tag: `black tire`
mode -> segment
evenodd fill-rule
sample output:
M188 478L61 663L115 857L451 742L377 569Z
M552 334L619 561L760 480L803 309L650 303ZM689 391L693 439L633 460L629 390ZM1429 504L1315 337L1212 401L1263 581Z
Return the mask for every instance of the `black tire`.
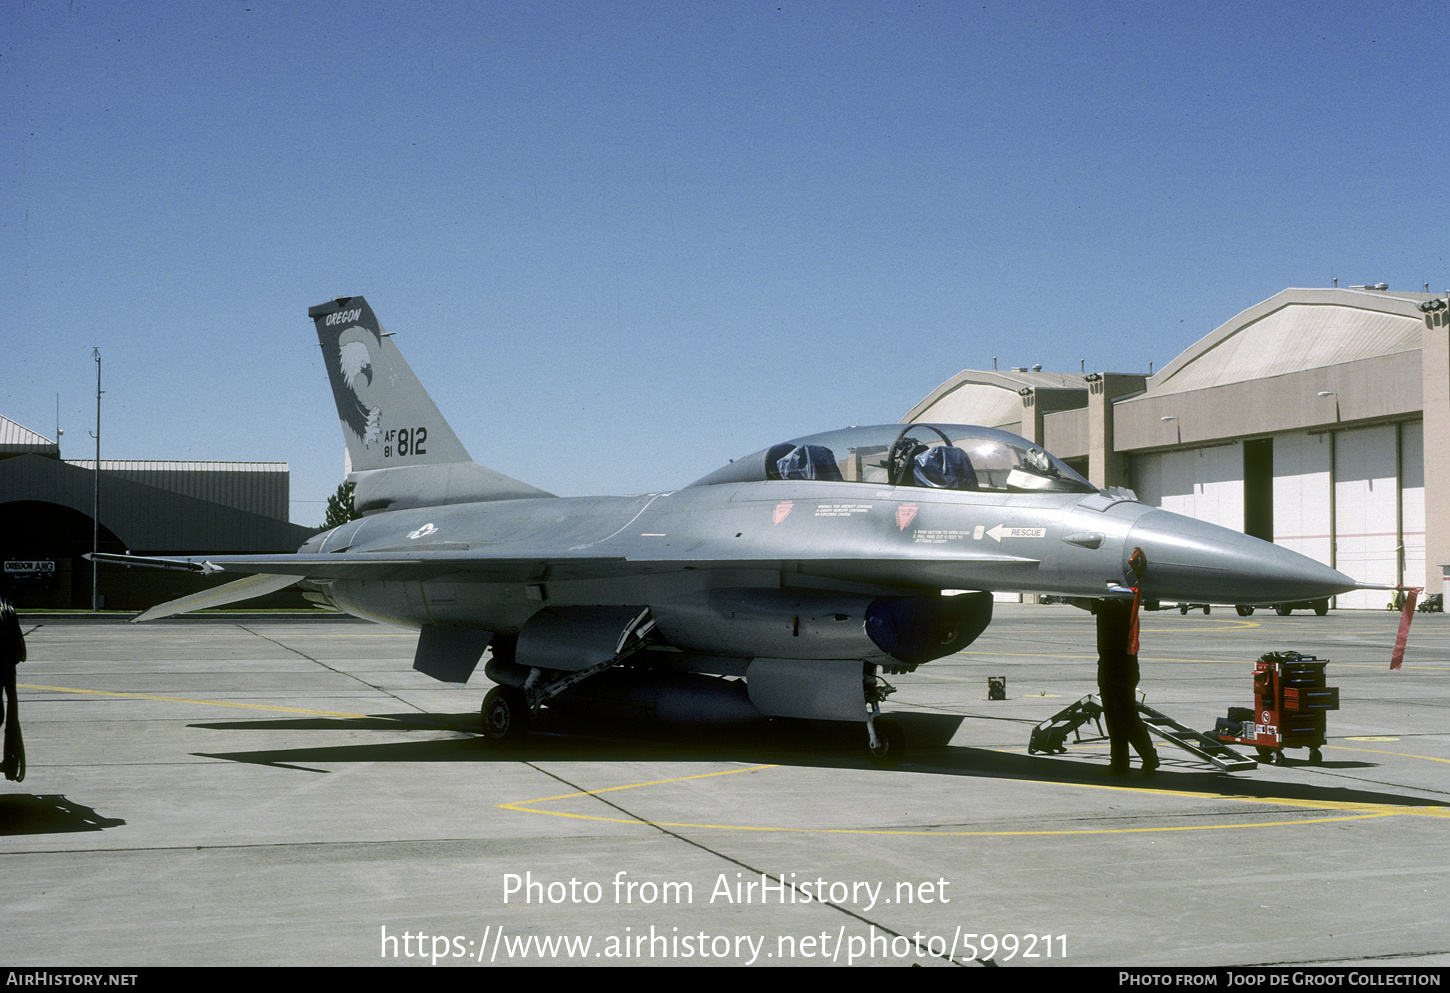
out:
M481 708L482 734L491 741L498 742L517 741L527 734L530 715L524 692L516 687L501 685L496 687L486 695Z
M1329 608L1328 600L1319 600L1314 602L1313 608L1314 612L1317 616L1323 616L1327 615Z
M1281 604L1275 606L1275 612L1280 616L1289 616L1292 612L1293 608L1287 605Z
M1237 605L1235 608L1237 615L1243 617L1252 616L1255 608L1251 605Z
M1317 747L1311 747L1309 750L1309 762L1316 765L1322 763L1322 751Z
M1186 616L1189 608L1187 604L1180 604L1179 606L1180 614Z
M1211 605L1205 604L1203 607L1203 612L1205 616L1210 615L1211 611Z
M906 741L904 733L898 724L890 718L880 717L873 720L877 739L880 743L879 747L872 747L868 736L867 751L869 760L878 767L889 768L898 765L904 758L906 750Z

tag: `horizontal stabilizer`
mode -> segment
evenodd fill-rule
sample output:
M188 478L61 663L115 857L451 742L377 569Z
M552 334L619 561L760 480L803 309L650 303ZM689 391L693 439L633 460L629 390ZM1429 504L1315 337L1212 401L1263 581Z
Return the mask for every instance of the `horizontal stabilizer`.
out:
M247 600L279 591L295 584L299 577L258 574L161 604L151 608L132 619L130 623L138 623Z
M356 511L365 515L383 511L474 502L552 497L552 494L470 461L437 465L403 466L352 472L347 478L355 485L353 500Z

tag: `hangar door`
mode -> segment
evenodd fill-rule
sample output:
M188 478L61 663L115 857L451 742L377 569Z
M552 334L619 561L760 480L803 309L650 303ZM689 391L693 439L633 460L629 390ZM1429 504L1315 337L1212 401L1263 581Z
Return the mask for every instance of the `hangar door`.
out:
M1401 535L1403 567L1403 582L1408 585L1425 586L1427 594L1441 591L1443 583L1441 571L1437 566L1430 576L1426 560L1426 538L1424 460L1424 431L1422 422L1400 424L1401 471L1400 476L1401 516Z
M1133 486L1143 503L1179 514L1240 531L1244 529L1244 468L1242 447L1237 444L1140 456L1133 458Z
M1426 585L1423 424L1411 422L1316 434L1285 434L1246 443L1137 456L1132 463L1134 488L1144 503L1264 538L1336 568L1356 579L1381 584ZM1338 607L1383 609L1390 595L1382 591L1358 591L1337 597Z
M1328 434L1277 435L1273 440L1273 539L1275 543L1325 564L1333 562L1332 537L1333 532L1331 491L1333 440Z
M1373 583L1425 585L1425 539L1423 461L1423 426L1419 422L1401 425L1387 425L1340 432L1334 436L1334 533L1336 545L1335 567L1354 578ZM1382 591L1356 591L1337 598L1339 607L1383 608L1390 596Z

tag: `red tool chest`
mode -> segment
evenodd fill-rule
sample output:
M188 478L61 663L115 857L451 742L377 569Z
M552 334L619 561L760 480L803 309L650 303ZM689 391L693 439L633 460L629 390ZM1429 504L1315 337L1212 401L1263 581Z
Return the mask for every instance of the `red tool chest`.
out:
M1321 746L1325 744L1326 712L1339 709L1339 688L1325 686L1325 669L1327 661L1293 652L1282 652L1263 655L1256 664L1253 676L1254 705L1251 712L1246 708L1230 708L1228 719L1219 719L1215 731L1220 741L1254 746L1261 761L1279 765L1284 763L1284 748L1308 748L1310 763L1322 761Z

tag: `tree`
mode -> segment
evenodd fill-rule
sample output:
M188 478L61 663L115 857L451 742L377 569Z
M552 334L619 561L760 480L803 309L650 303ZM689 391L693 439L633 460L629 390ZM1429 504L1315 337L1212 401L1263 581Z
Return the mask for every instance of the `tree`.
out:
M362 516L354 509L353 494L355 484L349 480L339 485L335 494L328 499L326 518L322 525L323 530L331 529Z

